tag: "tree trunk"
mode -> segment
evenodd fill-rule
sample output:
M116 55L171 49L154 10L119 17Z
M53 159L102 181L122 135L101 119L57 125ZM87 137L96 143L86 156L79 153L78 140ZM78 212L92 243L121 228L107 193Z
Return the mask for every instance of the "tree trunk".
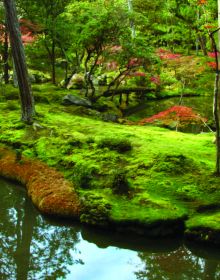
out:
M56 84L56 76L55 61L56 60L55 53L55 42L53 38L52 42L51 55L52 74L52 83L55 84Z
M35 112L34 105L34 100L31 91L25 57L23 44L22 43L18 20L14 0L4 0L4 4L6 15L7 28L9 32L11 44L13 59L14 59L15 67L17 75L20 94L20 98L22 111L22 115L21 120L31 124Z
M218 0L218 29L220 26L220 0ZM220 47L220 30L218 30L218 47Z
M212 39L212 44L214 48L215 57L216 67L216 74L214 87L213 106L213 111L216 128L216 172L215 170L216 176L220 176L220 101L219 97L220 89L220 78L219 63L217 45L214 37L215 33L219 31L219 27L217 30L213 31L210 35L211 41Z
M219 115L219 72L216 73L216 74L214 90L214 96L213 109L215 121L216 127L216 175L219 176L220 176L220 132Z
M133 39L134 38L136 37L136 33L134 21L132 20L130 20L131 34ZM132 14L133 10L133 7L132 0L127 0L128 6L129 13L130 11Z
M204 56L207 56L208 55L206 47L206 39L204 35L200 34L198 34L198 36L201 48Z
M3 56L4 72L4 80L5 84L8 84L9 82L9 63L8 65L9 54L8 49L9 51L8 38L8 33L5 25L4 43Z

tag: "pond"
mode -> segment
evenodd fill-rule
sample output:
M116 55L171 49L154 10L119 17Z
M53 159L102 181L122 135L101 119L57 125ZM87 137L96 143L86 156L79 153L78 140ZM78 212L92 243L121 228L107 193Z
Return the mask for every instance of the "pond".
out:
M134 121L138 121L142 119L150 117L173 106L179 105L180 97L173 97L165 99L158 100L145 102L139 106L135 108L125 111L125 115L129 120ZM198 96L196 97L183 97L181 105L184 106L190 107L203 118L207 119L207 122L213 124L213 96ZM189 125L188 127L180 128L179 127L179 131L185 132L196 133L207 132L211 130L208 127L201 124L201 125L195 124L197 125Z
M220 279L220 253L216 250L186 246L181 239L151 240L125 234L100 231L81 226L77 224L51 220L40 215L27 198L25 189L17 184L0 179L1 196L0 201L0 254L1 258L0 269L0 279L4 280L49 279L99 280L113 280L118 279L123 280L166 279L170 280L197 279Z

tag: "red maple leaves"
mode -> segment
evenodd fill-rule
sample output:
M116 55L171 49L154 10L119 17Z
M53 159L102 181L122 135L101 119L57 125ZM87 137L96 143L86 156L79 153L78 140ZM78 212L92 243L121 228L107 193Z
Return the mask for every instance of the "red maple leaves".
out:
M158 49L156 53L160 58L162 60L173 60L177 59L181 57L181 54L175 54L170 51L160 48L161 49Z
M205 5L207 2L207 0L199 0L198 3L198 5Z
M39 26L34 24L30 21L25 19L19 19L20 27L22 41L25 45L28 44L32 44L36 39L37 33L41 32L40 31L40 27ZM0 43L3 43L5 39L5 27L2 23L0 26Z
M166 110L154 115L151 117L142 119L139 123L141 125L153 123L156 123L166 125L170 125L175 122L177 122L181 125L193 123L199 123L207 121L205 120L207 119L203 118L198 114L194 112L192 108L184 106L174 106L172 107L171 107Z

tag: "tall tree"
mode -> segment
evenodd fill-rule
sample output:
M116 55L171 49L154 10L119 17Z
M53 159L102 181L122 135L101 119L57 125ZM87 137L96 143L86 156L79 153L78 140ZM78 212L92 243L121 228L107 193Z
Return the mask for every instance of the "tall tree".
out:
M220 0L218 0L218 27L220 27ZM218 33L218 45L220 48L220 30Z
M35 113L33 96L31 92L31 88L29 82L27 67L25 58L24 49L22 42L21 37L15 3L14 0L3 0L6 16L6 22L10 37L12 52L13 57L15 65L20 93L20 97L22 112L22 120L28 123L31 123Z
M216 176L220 176L220 102L219 98L220 86L220 79L219 60L219 55L218 46L220 49L220 37L219 32L220 34L220 27L218 26L218 29L214 30L210 35L215 55L216 67L216 71L214 87L213 109L214 118L216 127L216 171L215 169ZM220 7L220 0L218 0L218 24L219 26L220 20L220 13L219 15ZM218 34L218 44L216 44L215 37L214 37L217 32Z
M41 26L41 35L42 33L41 39L48 54L49 59L51 68L52 83L56 85L56 62L57 50L59 47L60 38L63 35L59 33L59 29L57 23L59 16L65 11L65 7L72 1L70 0L19 0L18 3L21 10L26 18L28 18Z
M213 109L216 126L216 175L219 176L220 176L220 103L219 98L220 84L219 86L220 78L219 63L219 59L217 45L215 44L214 33L212 33L211 36L214 47L216 63L216 75L215 79L214 96ZM220 50L220 33L219 29L220 25L220 0L218 0L218 46Z

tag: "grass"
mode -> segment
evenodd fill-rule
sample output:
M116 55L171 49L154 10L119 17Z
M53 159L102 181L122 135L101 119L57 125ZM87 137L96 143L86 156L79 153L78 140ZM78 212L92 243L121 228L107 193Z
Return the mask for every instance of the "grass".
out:
M37 158L61 171L67 179L73 182L77 189L78 194L84 205L84 211L80 221L92 224L106 225L108 221L125 224L129 223L149 226L159 222L168 224L172 221L189 220L186 224L187 228L192 228L192 224L199 220L192 220L199 214L198 210L208 208L219 203L220 195L220 179L213 176L215 161L215 147L212 141L214 136L208 133L195 135L185 134L156 127L144 126L126 125L104 122L95 117L89 117L85 114L80 116L74 113L74 105L70 111L59 103L60 97L64 94L62 90L54 91L53 87L48 87L41 85L39 95L53 93L54 97L50 104L37 103L36 107L37 115L36 121L41 127L24 125L19 121L20 113L18 106L8 106L6 101L2 100L0 106L2 112L0 120L0 141L12 147L19 142L24 156L32 158ZM126 192L115 191L115 177L116 173L126 175ZM117 179L118 189L124 183L125 179Z

